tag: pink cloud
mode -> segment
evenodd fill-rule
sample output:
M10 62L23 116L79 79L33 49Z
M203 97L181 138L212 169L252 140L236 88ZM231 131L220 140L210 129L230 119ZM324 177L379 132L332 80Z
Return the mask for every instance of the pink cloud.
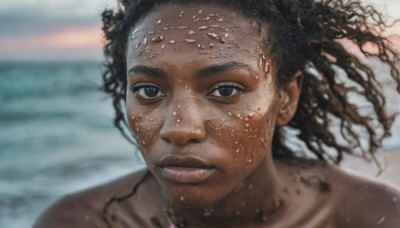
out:
M63 49L68 48L77 49L91 47L102 47L102 37L101 30L97 27L71 27L63 28L59 30L52 33L38 36L26 37L16 37L12 38L0 39L0 48L7 50L17 50L36 49L40 48Z

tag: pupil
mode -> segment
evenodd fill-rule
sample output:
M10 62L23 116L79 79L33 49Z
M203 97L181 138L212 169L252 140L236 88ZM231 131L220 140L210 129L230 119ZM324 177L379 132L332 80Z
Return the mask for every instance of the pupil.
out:
M222 87L218 88L219 93L223 96L230 96L233 92L233 88L231 87Z
M146 96L150 97L154 97L158 94L159 90L157 88L153 87L145 87L144 90L146 91L144 91L146 95Z

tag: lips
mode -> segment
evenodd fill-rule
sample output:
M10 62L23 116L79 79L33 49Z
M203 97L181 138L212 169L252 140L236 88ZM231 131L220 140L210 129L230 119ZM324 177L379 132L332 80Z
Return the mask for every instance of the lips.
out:
M169 182L177 184L193 184L203 182L211 176L215 170L215 168L206 162L193 157L187 157L181 158L173 156L169 156L161 160L159 167L160 167L162 176Z

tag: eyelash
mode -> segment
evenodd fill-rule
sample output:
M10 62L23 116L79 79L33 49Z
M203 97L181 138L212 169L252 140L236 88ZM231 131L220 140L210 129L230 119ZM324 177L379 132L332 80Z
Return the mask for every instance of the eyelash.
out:
M132 85L130 88L131 92L135 94L137 98L144 100L149 100L165 97L165 93L160 90L157 86L149 84L139 84L137 85ZM156 94L152 97L151 97L147 95L145 89L151 89L149 88L156 89L157 94ZM148 90L147 92L149 92ZM155 92L154 90L153 92Z
M233 82L224 82L216 85L207 95L208 96L217 99L227 99L236 97L245 92L245 87L237 83ZM151 84L135 84L137 85L132 85L130 88L131 92L135 94L138 99L146 100L149 101L154 99L158 99L166 96L164 92L156 86ZM145 89L151 89L156 89L153 91L146 91L149 92L156 92L155 96L150 96L146 93ZM222 94L221 93L220 89L228 89L228 91L223 91L229 93L231 93L226 95ZM214 93L217 93L218 91L219 95Z
M210 96L218 98L231 98L235 97L239 95L245 91L245 87L237 83L233 82L223 82L225 83L221 83L214 87L208 94ZM220 95L219 96L213 95L214 92L218 92L219 88L220 90L222 88L227 88L231 89L236 90L235 94L231 95L227 95L225 96L221 94L221 91L219 91Z

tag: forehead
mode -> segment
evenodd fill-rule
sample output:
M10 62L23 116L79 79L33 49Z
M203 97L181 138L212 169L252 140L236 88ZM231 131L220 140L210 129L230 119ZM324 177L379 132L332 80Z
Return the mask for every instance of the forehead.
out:
M129 36L127 55L127 62L128 67L136 63L167 62L181 63L207 60L211 59L216 62L226 62L233 61L247 63L257 60L260 56L264 56L263 34L262 29L266 25L262 25L254 19L246 17L236 11L212 4L191 5L174 4L170 4L157 7L135 25L131 30Z

